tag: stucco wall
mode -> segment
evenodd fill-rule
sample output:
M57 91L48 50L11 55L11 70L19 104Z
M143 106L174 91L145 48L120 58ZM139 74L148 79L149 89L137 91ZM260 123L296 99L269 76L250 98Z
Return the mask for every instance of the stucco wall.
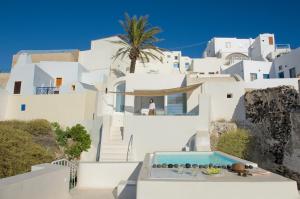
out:
M110 188L114 188L123 180L137 180L140 168L140 162L113 162L109 163L109 162L104 163L94 162L80 162L78 170L78 182L77 187L80 188L101 189Z
M3 199L65 199L70 199L69 190L69 169L70 168L47 164L43 164L41 165L35 165L41 169L30 172L24 174L18 175L11 177L0 179L0 198Z
M204 112L205 117L195 116L126 116L125 119L124 124L125 129L124 130L125 138L127 141L132 134L133 136L133 149L136 156L136 160L142 161L146 153L151 153L157 151L181 151L185 146L191 137L200 130L208 131L208 121Z
M243 101L244 89L244 82L227 81L221 82L223 81L207 81L203 86L203 92L210 96L211 100L211 119L212 121L224 119L228 121L233 120L244 120L245 118L244 99ZM231 94L232 98L227 98L227 94Z
M245 89L264 89L269 88L276 87L284 85L287 86L291 86L295 89L298 90L299 86L298 82L300 79L300 78L287 78L283 79L275 78L273 79L261 79L250 82L245 82Z
M289 78L290 77L289 70L290 69L294 67L295 67L296 71L296 76L299 75L300 75L300 48L296 48L298 49L293 50L289 53L285 55L280 56L280 57L275 59L273 63L273 65L275 72L275 76L278 77L278 73L283 71L284 72L284 76L285 78ZM279 70L279 66L282 66L282 70Z
M2 120L6 117L5 116L7 109L7 103L8 95L6 91L2 88L0 86L0 120Z
M26 120L42 118L42 119L46 119L52 122L58 122L64 125L72 125L77 122L85 120L89 120L93 118L93 114L96 109L96 92L88 91L90 92L81 93L50 95L39 95L23 96L13 95L8 97L8 105L7 103L8 110L5 119L15 119ZM26 111L21 111L21 104L26 104Z
M220 75L221 71L220 70L222 65L223 65L224 60L222 59L211 57L205 57L207 58L203 58L193 59L192 62L192 71L195 72L199 73L203 73L206 75L210 73L208 72L219 73Z

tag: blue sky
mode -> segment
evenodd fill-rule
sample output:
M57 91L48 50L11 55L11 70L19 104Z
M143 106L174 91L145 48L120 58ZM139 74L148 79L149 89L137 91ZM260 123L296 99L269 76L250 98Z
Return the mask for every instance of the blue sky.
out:
M0 71L10 71L12 55L23 49L89 49L91 40L123 32L117 20L123 19L123 13L127 12L132 15L149 15L151 24L161 27L163 31L160 35L164 40L158 44L160 47L183 50L183 54L193 57L200 57L206 44L189 48L175 48L208 41L213 37L255 37L260 33L275 33L277 43L290 43L293 48L300 47L300 0L287 0L279 2L268 0L253 0L249 1L243 0L206 1L194 0L104 0L45 0L41 1L26 0L22 1L12 0L0 0Z

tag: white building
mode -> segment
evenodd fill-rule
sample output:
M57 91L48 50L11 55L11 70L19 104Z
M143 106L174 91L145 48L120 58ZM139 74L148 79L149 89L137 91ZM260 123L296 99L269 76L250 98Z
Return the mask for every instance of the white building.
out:
M264 59L275 49L274 35L263 34L255 39L215 38L209 42L204 58L192 59L182 55L180 51L163 51L159 60L138 60L135 74L129 74L130 61L127 57L115 59L114 56L120 46L114 42L121 40L117 36L91 41L91 49L82 51L49 51L37 52L23 51L15 56L11 74L5 90L0 88L0 119L18 119L23 120L43 118L52 122L56 121L67 127L79 123L86 127L92 138L92 145L89 151L82 154L78 175L78 187L92 189L113 189L117 187L117 195L123 199L133 198L137 195L138 199L142 198L141 190L157 190L160 185L152 179L148 179L150 170L149 157L157 151L210 151L210 124L214 121L245 121L245 114L243 96L246 89L263 87L267 85L271 87L285 84L297 87L298 79L274 81L269 80L272 63ZM57 198L63 199L67 197L68 170L46 165L39 165L37 169L23 177L27 182L17 179L0 184L0 196L29 196L28 185L37 187L36 198L42 198L43 193L49 195L48 189L57 194ZM279 198L273 191L273 180L283 185L290 198L296 194L295 183L274 175L261 184L250 183L253 188L260 190L260 194L272 194ZM150 98L154 100L156 108L156 116L148 115ZM230 189L236 181L241 185L242 178L235 175L230 177L234 182L225 182ZM181 184L170 186L170 181L162 180L168 189L180 188ZM249 191L247 178L243 178L243 191ZM201 187L208 184L191 183L190 179L185 179L188 184ZM39 182L36 176L44 176L44 184ZM172 198L180 198L185 197L173 193ZM210 192L203 189L204 196ZM226 188L221 193L229 194ZM140 186L136 194L136 184ZM207 187L213 191L212 184ZM141 170L141 164L145 158L144 164ZM147 176L138 180L138 176ZM166 194L160 198L169 198ZM192 198L199 197L197 193ZM239 194L233 198L240 198ZM247 198L253 197L248 194Z
M274 76L277 78L295 78L300 76L300 48L296 48L298 49L293 50L290 52L279 57L275 59L272 66L273 68Z
M271 75L272 77L271 70L272 62L261 61L243 60L223 70L222 73L227 74L236 74L243 78L245 82L253 81L258 79L259 80L266 79L270 79Z

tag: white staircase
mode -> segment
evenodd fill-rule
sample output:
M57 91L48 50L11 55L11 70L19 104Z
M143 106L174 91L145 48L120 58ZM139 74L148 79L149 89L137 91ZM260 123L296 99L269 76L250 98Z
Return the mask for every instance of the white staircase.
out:
M128 153L128 161L132 161L133 159L133 155L132 151L128 152L128 145L129 145L128 141L124 141L123 126L123 116L118 115L114 115L112 121L110 130L109 134L102 142L100 158L100 161L107 162L114 162L127 161L127 153Z

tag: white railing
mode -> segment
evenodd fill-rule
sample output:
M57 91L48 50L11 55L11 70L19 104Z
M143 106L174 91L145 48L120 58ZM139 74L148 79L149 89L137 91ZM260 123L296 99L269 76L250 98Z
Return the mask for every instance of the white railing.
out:
M69 167L70 171L69 188L70 189L74 189L72 188L76 187L77 183L77 169L78 167L76 162L72 162L66 159L61 159L59 160L53 161L52 164L57 165Z

